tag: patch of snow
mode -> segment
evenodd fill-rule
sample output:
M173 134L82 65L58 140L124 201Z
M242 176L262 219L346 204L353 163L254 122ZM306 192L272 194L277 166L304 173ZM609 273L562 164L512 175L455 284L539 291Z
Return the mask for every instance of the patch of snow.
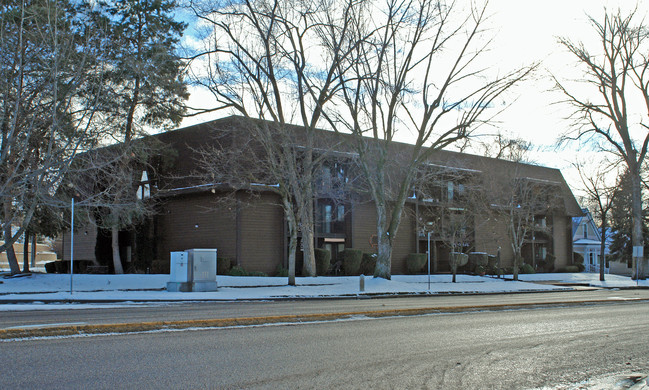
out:
M0 285L0 310L54 310L62 308L78 308L101 307L97 302L118 302L123 305L132 305L136 302L161 302L215 300L270 300L280 298L309 298L405 294L473 294L571 290L569 286L558 286L547 283L582 284L611 288L636 287L636 282L627 277L606 274L606 282L599 282L599 274L579 273L551 273L547 274L519 274L520 281L505 280L496 278L467 275L457 275L457 283L451 283L451 275L430 275L430 290L427 275L393 275L391 280L365 277L365 291L360 293L358 276L325 277L296 277L297 286L288 286L286 277L245 277L217 276L218 290L213 292L166 292L166 283L170 280L169 275L136 274L114 275L92 275L82 274L73 276L73 290L70 294L70 274L38 274L17 278L5 278ZM40 303L18 304L20 300L40 301ZM649 281L639 281L640 286L649 286ZM61 304L43 303L53 301L63 302ZM62 304L71 300L76 303Z

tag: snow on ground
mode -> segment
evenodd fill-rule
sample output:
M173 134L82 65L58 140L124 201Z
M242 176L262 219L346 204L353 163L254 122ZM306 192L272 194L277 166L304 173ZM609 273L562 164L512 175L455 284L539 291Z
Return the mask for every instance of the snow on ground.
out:
M149 302L203 300L252 300L286 298L305 298L405 294L446 294L501 293L567 290L569 286L559 286L551 284L577 284L617 288L634 287L636 282L627 277L606 274L606 282L600 282L598 274L581 273L551 274L520 275L520 281L505 280L496 278L465 275L457 275L457 283L451 283L451 275L430 275L430 289L427 275L393 275L392 280L366 277L364 293L359 290L359 277L330 277L296 278L297 286L286 286L287 279L276 277L243 277L217 276L218 292L166 292L166 284L169 280L169 275L147 275L137 274L115 275L72 275L72 295L69 274L33 274L29 276L0 278L0 304L19 301L46 302L58 301L95 302ZM640 286L649 286L649 281L640 281Z

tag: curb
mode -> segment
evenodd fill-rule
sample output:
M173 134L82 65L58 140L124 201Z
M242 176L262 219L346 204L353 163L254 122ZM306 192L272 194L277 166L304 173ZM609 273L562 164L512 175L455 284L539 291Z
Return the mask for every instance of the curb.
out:
M32 328L20 328L0 329L0 340L10 340L62 336L75 336L109 334L122 334L146 332L161 330L178 330L194 328L220 328L240 326L249 326L284 323L305 323L321 321L328 321L358 317L378 318L466 312L493 311L546 307L555 307L575 305L610 304L620 303L619 301L601 300L575 301L485 305L481 306L459 306L363 311L334 313L248 317L213 319L172 321L159 321L135 323L102 324L94 325L73 325ZM633 302L645 302L649 300L641 299Z
M246 301L282 301L315 300L360 299L385 298L416 297L457 296L500 295L507 295L552 293L569 292L576 291L570 286L558 286L563 288L552 290L536 290L532 289L527 290L483 292L478 291L462 292L443 291L431 293L427 292L389 292L344 294L325 296L297 296L297 295L239 299L223 298L193 298L189 296L185 299L169 298L154 299L150 298L140 298L103 299L83 298L79 299L71 298L18 298L4 299L3 296L10 295L21 295L48 294L52 292L38 293L25 292L13 293L0 293L0 304L19 304L42 303L48 304L59 303L127 303L157 303L180 302L223 302ZM649 286L638 286L610 287L593 286L593 290L649 290ZM83 290L76 293L84 293Z
M468 292L455 292L445 291L432 293L426 292L388 292L364 293L310 296L301 296L297 295L268 297L239 299L231 298L192 298L189 296L185 299L169 298L153 299L149 298L139 299L121 298L123 299L96 299L90 298L86 299L64 298L65 299L45 298L40 299L32 298L21 298L3 299L0 293L0 304L15 304L44 303L48 304L59 303L148 303L189 302L228 302L251 301L285 301L308 300L327 300L360 299L387 298L415 297L458 296L499 295L510 295L527 294L550 293L571 292L576 290L566 287L562 289L550 290L527 290L505 291L483 292L476 291ZM39 294L41 293L12 293L12 295L24 295ZM82 290L77 293L83 293Z

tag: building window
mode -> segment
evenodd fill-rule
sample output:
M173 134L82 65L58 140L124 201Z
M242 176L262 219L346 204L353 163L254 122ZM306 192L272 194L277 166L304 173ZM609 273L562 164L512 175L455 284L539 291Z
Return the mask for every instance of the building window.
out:
M588 238L588 229L586 224L584 224L583 227L583 238L586 239Z
M151 186L150 182L148 178L147 170L143 170L142 174L138 189L136 193L136 195L137 199L142 200L150 198L151 194Z
M454 195L454 183L451 181L450 180L447 184L447 200L449 201L453 201Z
M596 254L592 251L588 253L589 260L589 264L591 265L595 265L596 263Z
M345 234L345 206L342 204L336 204L330 201L325 200L321 200L318 202L317 215L318 219L317 228L317 233L328 234Z

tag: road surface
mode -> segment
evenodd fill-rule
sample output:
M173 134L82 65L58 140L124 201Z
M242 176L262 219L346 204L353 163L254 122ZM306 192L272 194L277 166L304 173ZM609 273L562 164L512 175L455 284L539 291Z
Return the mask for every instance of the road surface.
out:
M372 319L358 319L316 323L133 334L0 342L3 388L144 388L341 388L520 389L579 382L595 376L616 372L649 372L649 305L645 302L621 302L614 304L578 305Z
M5 312L0 311L0 329L28 326L46 326L50 324L107 324L140 322L198 320L220 318L255 317L303 314L344 313L367 311L406 309L479 307L497 305L543 304L562 304L568 302L607 302L614 303L624 300L649 300L649 290L612 290L599 289L586 291L507 294L434 296L346 299L322 299L232 302L188 302L153 304L139 304L115 308L115 304L95 305L88 309L63 309L67 307L84 307L88 305L63 305L59 304L31 305L32 307L51 308L55 306L56 310L33 310ZM14 305L3 305L8 310Z

